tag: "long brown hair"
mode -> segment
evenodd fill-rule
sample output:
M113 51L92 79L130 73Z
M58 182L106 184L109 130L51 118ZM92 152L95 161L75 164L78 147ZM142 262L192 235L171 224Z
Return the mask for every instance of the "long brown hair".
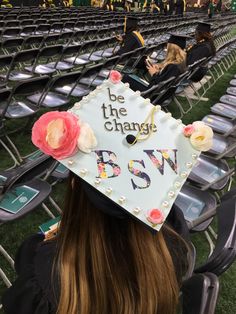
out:
M204 41L209 42L211 48L212 54L214 57L216 53L216 49L212 35L210 32L206 32L198 31L197 29L196 34L196 38L197 42L199 42Z
M67 195L66 207L62 219L58 239L58 254L55 261L55 267L60 275L60 296L57 313L64 314L175 314L178 301L179 287L173 262L165 241L163 233L168 232L173 237L177 237L165 228L154 235L141 224L128 217L124 219L118 219L104 213L91 203L78 177L72 177ZM178 252L180 260L182 254Z

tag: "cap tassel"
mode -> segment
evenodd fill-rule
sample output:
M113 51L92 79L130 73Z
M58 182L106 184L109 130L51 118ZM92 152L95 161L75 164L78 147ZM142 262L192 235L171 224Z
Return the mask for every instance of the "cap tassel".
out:
M124 23L124 34L126 32L127 22L127 16L125 16Z
M148 139L151 135L153 133L154 123L154 117L155 111L156 113L158 109L157 107L153 107L143 124L141 129L136 136L129 134L126 137L126 141L127 139L128 144L133 145L137 142L144 141ZM149 133L148 132L147 136L140 138L142 137L140 137L146 125L150 118L151 116L151 127Z

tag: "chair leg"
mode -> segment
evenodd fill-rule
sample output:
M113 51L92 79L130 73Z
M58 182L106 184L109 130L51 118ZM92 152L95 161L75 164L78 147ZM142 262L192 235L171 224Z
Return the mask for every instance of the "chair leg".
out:
M0 279L1 277L3 281L7 287L8 289L11 285L11 283L6 275L0 267ZM1 306L0 304L0 308L1 310Z
M204 233L205 235L210 248L210 251L209 256L213 253L215 246L208 232L209 231L204 231Z
M4 257L9 263L14 270L14 261L4 248L0 245L0 255L1 253Z
M53 219L56 218L55 216L43 202L42 205L42 206L44 210L45 210L49 217Z
M17 166L17 165L19 166L20 164L18 160L17 160L12 152L4 142L0 139L0 143L8 153L10 155L14 162L14 166L13 167Z

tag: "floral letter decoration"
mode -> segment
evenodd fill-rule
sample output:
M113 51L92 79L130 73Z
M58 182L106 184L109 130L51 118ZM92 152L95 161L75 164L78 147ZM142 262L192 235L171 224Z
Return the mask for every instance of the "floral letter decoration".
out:
M193 124L185 126L183 130L183 133L185 137L189 137L190 138L190 142L193 147L194 148L199 151L207 151L212 147L212 143L213 133L212 129L203 122L201 121L197 121L193 123Z
M77 151L79 149L84 152L87 153L91 152L91 149L96 146L97 142L93 132L87 123L79 121L78 117L73 114L69 112L62 112L54 111L43 114L35 123L32 129L32 140L33 144L46 154L51 156L56 159L60 160L74 155Z
M147 220L153 224L154 225L160 224L164 221L164 217L162 212L158 209L153 209L149 211L147 215Z
M120 72L113 70L111 70L110 73L109 77L110 81L114 84L116 84L120 82L122 77L120 73Z

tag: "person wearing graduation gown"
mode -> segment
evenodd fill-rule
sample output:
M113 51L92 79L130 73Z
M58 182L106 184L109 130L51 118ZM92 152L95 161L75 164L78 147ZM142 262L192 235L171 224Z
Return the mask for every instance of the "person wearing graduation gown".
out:
M196 28L195 36L196 42L196 44L187 48L187 64L188 66L193 64L199 60L215 56L216 52L216 50L212 36L210 30L211 32L211 25L208 23L203 22L199 22ZM196 82L200 81L207 72L208 69L207 66L203 66L199 68L199 69L194 75L192 79Z
M155 208L144 212L142 218L136 212L126 210L120 198L116 199L102 193L100 183L104 185L105 181L93 180L90 184L79 176L80 172L78 165L81 159L81 150L77 154L72 142L76 145L80 139L80 150L94 147L94 139L104 143L105 147L112 141L118 142L115 133L108 136L102 132L95 135L90 127L94 121L92 116L86 120L86 132L89 136L81 136L83 122L78 126L78 116L69 112L52 113L48 112L41 116L32 129L32 140L43 151L55 158L63 159L67 157L74 162L73 172L69 175L67 195L60 224L46 238L41 234L32 236L23 243L16 256L15 263L17 278L10 288L5 292L1 301L5 314L115 314L119 313L176 314L180 287L188 266L188 246L185 239L177 233L184 234L188 229L182 212L174 205L169 220L164 222L165 217L162 210ZM112 153L107 165L114 170L120 169L116 163L116 155ZM125 186L130 183L130 172L124 172L121 179L120 185ZM123 146L118 150L119 162L126 163L128 157L123 154ZM131 186L132 196L138 200L142 197L142 189L133 190ZM88 173L96 178L97 170L93 174L94 165L92 161ZM153 171L153 164L149 163L145 168L145 172ZM101 159L100 164L102 168L100 174L107 174ZM151 199L157 196L155 187L150 194ZM122 189L118 185L112 195L116 192L119 196ZM104 115L98 115L97 119L104 124ZM64 121L68 130L65 135L64 130ZM134 113L130 112L130 118L134 119ZM147 208L152 203L147 199ZM83 154L90 154L83 150Z
M162 63L158 64L152 64L147 58L146 65L147 69L151 77L149 84L145 84L142 80L134 75L124 75L122 81L130 84L130 88L134 90L134 91L138 90L142 92L150 88L155 85L167 80L172 77L177 77L181 74L186 70L186 54L184 50L186 43L186 36L177 35L173 33L168 40L166 58Z
M133 289L134 294L137 288L134 283L135 255L132 251L132 245L130 233L135 237L142 239L140 243L140 250L147 253L139 255L137 259L144 258L150 270L146 273L148 282L142 288L150 294L148 302L154 302L158 300L151 300L152 290L152 278L159 277L159 285L164 285L166 289L158 289L160 294L158 304L159 313L166 314L174 314L176 309L175 291L181 284L182 277L187 269L187 248L184 240L176 233L181 232L188 235L187 226L182 213L177 207L173 206L172 211L168 220L157 235L157 241L159 245L156 263L156 269L151 267L154 261L149 256L148 242L156 239L150 231L120 210L104 197L98 196L96 191L72 174L69 180L70 184L65 211L59 229L46 238L41 234L34 235L25 240L19 249L15 258L15 267L17 278L13 285L3 294L2 303L5 314L62 314L66 313L75 314L107 313L116 314L121 304L117 301L113 285L116 281L117 275L121 280L120 285L125 287L123 280L128 279L129 289ZM141 313L136 307L139 298L135 293L130 313ZM121 291L125 304L129 304L128 290ZM72 268L75 262L80 263L79 273L75 279L76 269ZM104 299L99 302L99 296L102 300L103 284L107 284ZM78 290L74 293L67 288L75 284ZM105 258L111 261L99 261L103 253L108 254ZM157 312L143 309L142 313L155 314ZM77 309L73 311L70 306L71 302L76 303ZM67 300L69 311L64 305L63 295ZM115 271L116 275L112 281L110 271ZM97 285L101 291L93 291ZM100 302L108 303L105 307ZM170 283L172 287L168 287L170 280L174 282ZM174 269L170 266L173 260ZM166 277L169 271L168 277L173 277L173 280ZM108 302L114 302L113 307ZM102 273L95 273L100 269ZM141 259L138 263L144 263ZM157 276L154 272L162 275Z
M144 40L142 36L138 30L138 19L135 17L129 17L129 16L125 18L124 27L124 31L125 35L124 36L118 35L116 39L120 41L121 48L116 53L120 55L144 46Z

